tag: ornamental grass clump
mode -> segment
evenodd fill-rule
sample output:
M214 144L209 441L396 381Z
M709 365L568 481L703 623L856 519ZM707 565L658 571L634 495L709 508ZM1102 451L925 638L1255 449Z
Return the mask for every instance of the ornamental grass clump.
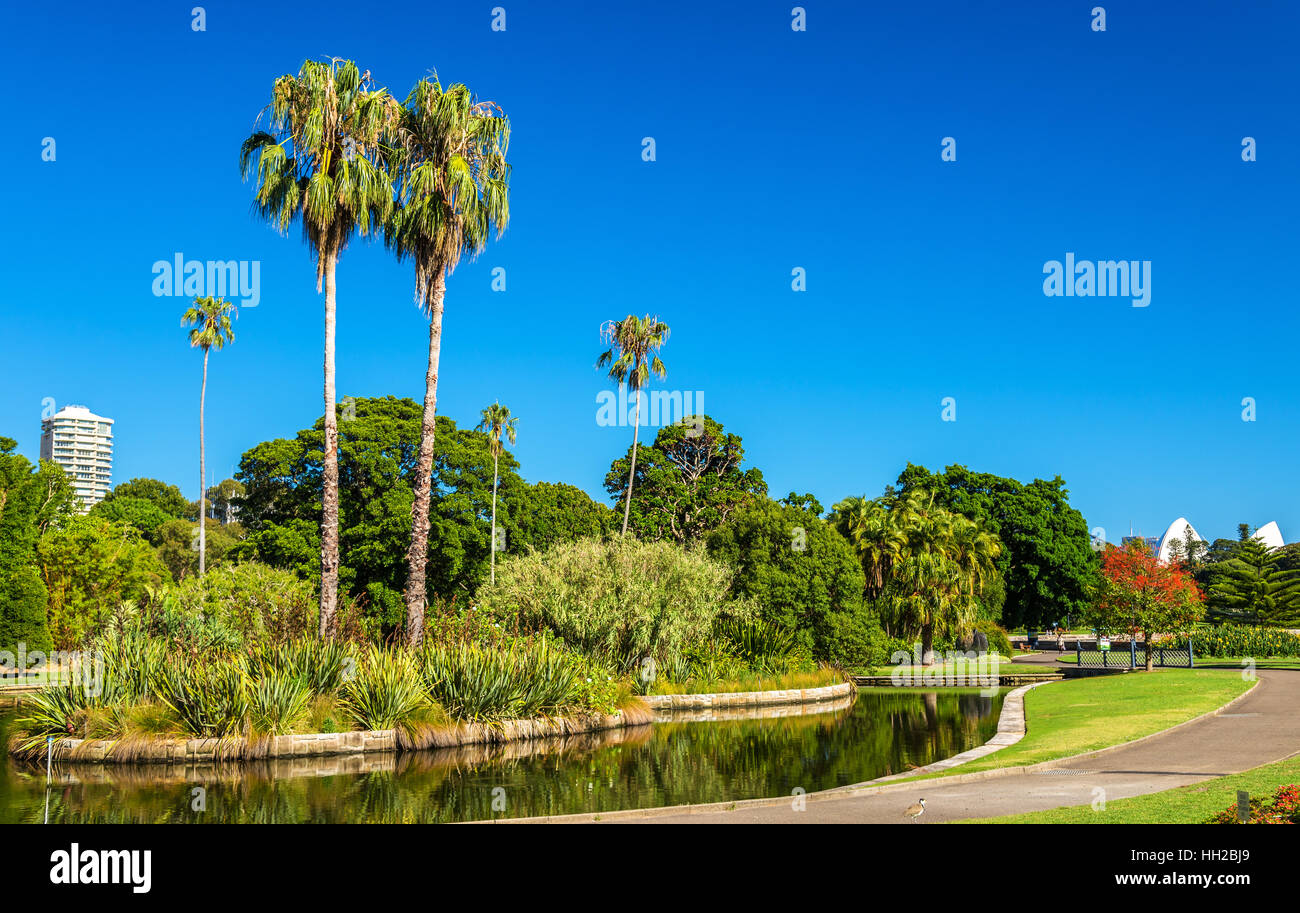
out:
M255 680L248 687L250 729L255 733L266 736L277 736L292 733L307 716L311 705L312 693L309 687L298 677L287 671L274 671Z
M508 648L500 646L489 647L467 643L451 644L429 643L420 652L419 662L424 684L430 695L456 719L475 721L520 718L553 713L575 702L578 670L573 660L562 650L540 641L515 641Z
M154 671L151 681L151 691L160 701L174 712L184 731L193 736L218 738L239 734L245 729L249 708L249 680L242 668L229 660L202 661L169 663Z
M407 728L426 717L432 708L419 670L411 655L404 651L389 651L371 646L360 659L354 672L342 685L338 706L343 714L364 730L381 730Z

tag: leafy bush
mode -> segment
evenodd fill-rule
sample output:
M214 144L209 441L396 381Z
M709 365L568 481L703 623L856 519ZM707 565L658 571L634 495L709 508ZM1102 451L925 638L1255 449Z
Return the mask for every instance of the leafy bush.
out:
M1012 648L1007 631L994 621L987 619L980 619L975 623L975 628L984 633L987 639L989 651L1008 657L1012 655Z
M1194 654L1198 657L1300 657L1300 637L1282 629L1230 624L1216 627L1194 629L1191 635ZM1181 641L1185 639L1180 637L1173 640Z
M873 614L863 609L864 573L852 545L835 527L803 507L758 499L708 536L709 555L733 567L732 594L754 599L760 618L794 632L801 645L818 659L852 666L880 627Z
M174 594L188 614L202 614L233 630L243 642L270 640L278 642L315 632L318 626L318 602L312 585L289 571L254 562L216 567L201 578L188 578L174 588Z
M632 539L604 542L592 540L561 544L548 550L509 558L497 565L496 582L479 592L480 605L512 630L549 631L577 649L621 669L631 669L647 654L661 662L680 653L685 646L708 638L719 615L743 609L726 598L731 575L726 566L705 556L699 548L684 548L665 542L642 543Z

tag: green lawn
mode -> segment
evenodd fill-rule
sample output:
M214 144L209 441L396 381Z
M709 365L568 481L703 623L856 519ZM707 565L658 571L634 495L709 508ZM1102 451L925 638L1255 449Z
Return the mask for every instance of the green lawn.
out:
M1278 787L1300 782L1300 758L1291 758L1232 775L1152 794L1107 802L1104 811L1095 811L1087 805L959 823L1067 823L1098 824L1157 823L1201 823L1220 811L1236 804L1238 789L1246 789L1253 798L1270 798Z
M1255 683L1243 681L1238 669L1158 669L1150 673L1139 672L1061 681L1038 686L1026 694L1027 735L1019 742L988 756L954 768L945 773L925 775L919 779L976 772L996 768L1034 764L1108 747L1149 735L1210 712L1248 690Z

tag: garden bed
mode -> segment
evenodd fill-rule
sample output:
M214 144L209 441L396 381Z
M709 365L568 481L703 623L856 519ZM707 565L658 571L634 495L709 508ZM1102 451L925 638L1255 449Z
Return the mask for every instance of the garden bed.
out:
M633 705L612 714L592 713L563 717L500 721L491 723L459 723L420 727L411 731L394 729L335 733L301 733L259 739L239 737L175 739L56 739L52 755L57 760L96 763L208 763L224 761L342 755L449 747L567 736L622 727L645 725L654 721L649 708ZM37 746L28 751L13 753L31 760L45 757L44 746Z
M476 723L472 722L451 723L382 730L291 734L257 739L241 737L170 739L55 739L52 757L64 762L189 764L281 758L318 757L454 747L560 737L653 723L657 712L809 704L843 700L851 696L855 688L849 681L819 688L748 692L646 696L637 699L613 714L589 713L564 716ZM40 745L12 753L30 760L44 759L46 746Z

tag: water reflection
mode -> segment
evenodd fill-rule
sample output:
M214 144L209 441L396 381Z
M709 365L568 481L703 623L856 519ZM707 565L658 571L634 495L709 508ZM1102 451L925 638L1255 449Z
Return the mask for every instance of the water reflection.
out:
M673 714L673 722L538 741L394 754L197 765L121 764L56 764L48 814L50 822L443 822L586 812L787 795L798 786L810 792L906 771L979 745L994 734L1003 696L987 697L975 691L922 692L910 689L864 689L855 700L809 708L762 708L758 720L754 710L703 711L710 721L696 721L700 714ZM0 767L0 821L38 823L45 817L45 766L5 760ZM0 739L7 738L14 712L0 711Z

